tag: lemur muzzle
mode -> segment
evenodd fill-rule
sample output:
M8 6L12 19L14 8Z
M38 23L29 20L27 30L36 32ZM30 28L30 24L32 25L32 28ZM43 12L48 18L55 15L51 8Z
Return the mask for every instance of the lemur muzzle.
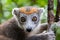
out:
M26 31L31 32L32 28L27 28Z

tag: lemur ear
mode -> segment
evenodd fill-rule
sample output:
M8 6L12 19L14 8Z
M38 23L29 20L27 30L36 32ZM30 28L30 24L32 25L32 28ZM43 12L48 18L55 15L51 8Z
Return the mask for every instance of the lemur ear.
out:
M44 12L44 8L38 8L38 10L39 14L40 14Z
M12 15L19 15L19 8L14 8L12 11Z

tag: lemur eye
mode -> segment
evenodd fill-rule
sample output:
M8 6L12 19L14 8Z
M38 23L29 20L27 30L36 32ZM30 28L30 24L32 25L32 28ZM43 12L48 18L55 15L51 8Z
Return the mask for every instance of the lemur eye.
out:
M32 21L37 21L37 17L35 15L32 19Z
M21 22L25 22L26 20L26 18L25 17L21 17Z

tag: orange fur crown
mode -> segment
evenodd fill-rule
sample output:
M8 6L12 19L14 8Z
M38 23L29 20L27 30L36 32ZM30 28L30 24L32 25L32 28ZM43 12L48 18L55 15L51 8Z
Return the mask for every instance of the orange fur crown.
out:
M32 14L36 12L37 12L37 8L31 7L32 8L27 8L27 9L24 7L23 6L20 10L20 12L21 12L28 15ZM30 10L27 10L28 9Z

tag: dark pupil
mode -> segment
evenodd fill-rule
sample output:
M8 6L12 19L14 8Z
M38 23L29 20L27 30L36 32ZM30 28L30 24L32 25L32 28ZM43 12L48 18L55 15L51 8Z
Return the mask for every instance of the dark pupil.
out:
M26 21L25 17L21 17L21 22L25 22Z
M32 19L32 21L37 21L37 17L35 15Z

